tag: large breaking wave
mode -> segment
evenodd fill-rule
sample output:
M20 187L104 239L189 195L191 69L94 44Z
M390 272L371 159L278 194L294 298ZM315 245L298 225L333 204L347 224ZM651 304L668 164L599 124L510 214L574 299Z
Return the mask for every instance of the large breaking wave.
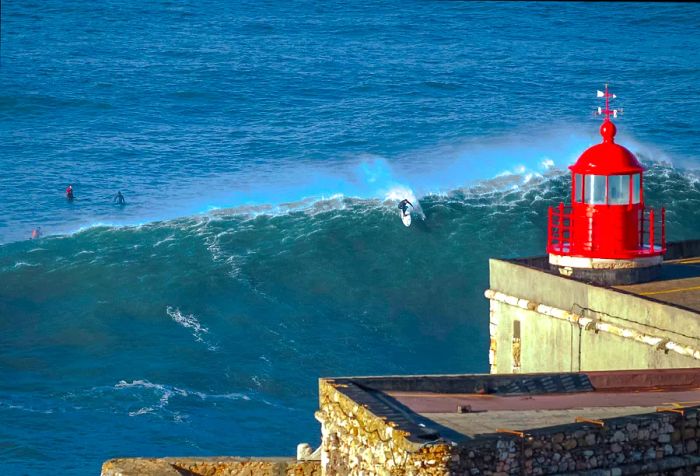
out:
M17 436L37 411L68 432L87 431L101 440L100 451L118 452L124 436L135 425L148 429L134 447L169 452L171 437L193 454L224 454L232 452L224 443L229 432L245 433L264 428L292 448L300 434L317 435L313 420L316 378L328 375L475 372L487 371L488 307L482 293L488 285L488 257L542 254L545 245L547 207L567 198L570 185L568 175L555 172L538 176L506 175L465 188L417 197L425 217L406 229L398 218L396 188L383 198L351 198L340 195L282 205L241 207L135 226L93 226L76 233L11 243L0 248L0 356L9 386L0 387L0 414ZM666 205L669 240L696 237L700 234L700 181L695 173L650 162L645 197L651 205ZM235 452L260 454L260 439L254 445L238 441ZM112 434L114 425L125 428Z

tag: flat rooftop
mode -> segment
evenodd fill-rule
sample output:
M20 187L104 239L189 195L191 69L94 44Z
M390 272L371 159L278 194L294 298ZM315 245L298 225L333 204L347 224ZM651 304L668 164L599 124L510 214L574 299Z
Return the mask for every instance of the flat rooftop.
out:
M700 402L700 389L693 389L685 391L630 392L606 392L548 395L540 395L521 397L504 396L417 394L397 392L387 393L417 413L428 418L465 436L472 437L482 434L496 433L500 429L510 429L521 431L573 423L579 418L594 420L604 420L610 418L655 412L657 407L672 407L687 402ZM470 408L469 413L460 413L456 411L459 405Z
M667 251L662 262L660 276L653 281L639 284L611 286L610 289L616 289L648 299L683 308L700 314L700 240L689 240L678 242L667 242ZM558 276L562 276L550 268L547 255L538 257L506 259L506 261L533 268ZM575 276L566 279L578 280Z
M661 270L661 276L655 281L640 284L620 286L614 286L614 288L623 290L640 296L654 299L666 303L680 306L700 312L700 256L664 261Z
M375 377L332 379L338 386L338 390L369 409L376 415L392 421L412 435L417 442L444 438L458 443L482 437L492 437L504 430L530 433L539 429L579 423L590 424L614 418L688 408L700 407L700 369L668 369L542 374L435 376Z

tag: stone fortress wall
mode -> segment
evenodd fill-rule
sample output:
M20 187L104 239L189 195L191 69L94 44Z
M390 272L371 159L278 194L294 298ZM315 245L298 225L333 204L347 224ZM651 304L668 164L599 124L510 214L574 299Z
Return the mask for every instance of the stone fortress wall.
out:
M345 383L322 379L320 386L321 402L317 417L322 423L322 470L325 475L467 475L508 475L581 474L585 475L646 474L696 474L700 469L698 414L700 407L669 407L646 413L602 420L587 420L529 431L505 430L497 434L480 436L457 443L439 439L433 442L416 442L399 422L401 418L390 418L381 408L359 403L357 399L348 397Z

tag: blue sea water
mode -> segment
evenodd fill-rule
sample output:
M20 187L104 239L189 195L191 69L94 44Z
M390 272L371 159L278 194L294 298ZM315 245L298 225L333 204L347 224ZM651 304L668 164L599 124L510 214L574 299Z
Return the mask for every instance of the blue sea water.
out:
M618 139L649 166L645 197L651 205L666 205L669 240L700 236L700 8L699 4L438 2L104 1L3 1L0 53L0 415L0 474L98 474L102 460L119 456L213 455L292 455L298 442L319 443L319 427L313 418L318 377L337 375L488 372L487 257L543 254L547 207L567 198L569 179L564 171L585 148L599 141L595 91L609 81L625 114L617 120ZM397 218L396 200L412 197L425 217L406 229ZM127 197L124 208L111 203L118 189ZM77 199L69 204L62 194L70 183ZM27 240L37 225L45 232L41 240Z

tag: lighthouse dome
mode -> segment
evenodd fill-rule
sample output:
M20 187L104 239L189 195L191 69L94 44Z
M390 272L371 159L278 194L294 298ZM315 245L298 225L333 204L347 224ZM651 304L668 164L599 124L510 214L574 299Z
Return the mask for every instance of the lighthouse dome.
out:
M626 148L614 142L614 137L616 133L616 127L611 121L605 120L600 128L600 133L603 138L603 142L587 149L580 157L575 164L569 167L575 174L611 175L629 174L642 172L644 169L633 153Z

